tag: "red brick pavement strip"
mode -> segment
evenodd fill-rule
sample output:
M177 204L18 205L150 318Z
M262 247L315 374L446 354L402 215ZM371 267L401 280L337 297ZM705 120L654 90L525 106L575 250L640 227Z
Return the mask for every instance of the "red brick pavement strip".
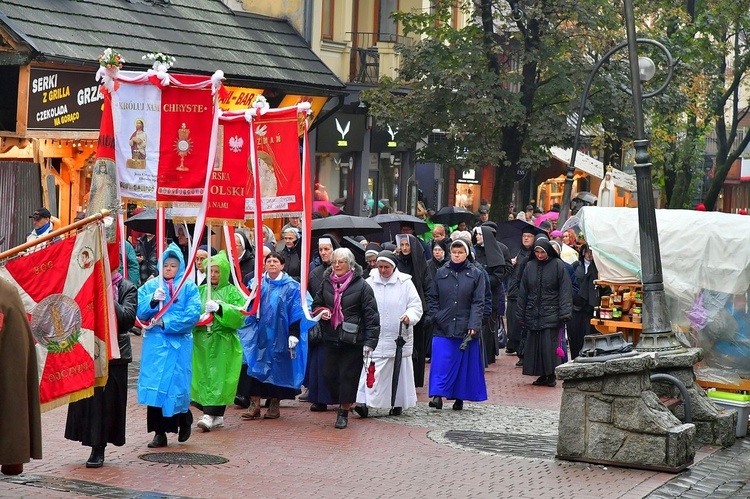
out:
M196 429L188 442L179 445L175 435L169 435L170 445L167 451L215 454L229 458L229 463L213 466L180 466L146 462L137 457L142 454L162 450L145 447L152 435L145 433L145 407L136 404L135 392L130 391L127 444L122 447L107 446L105 466L97 471L83 466L90 450L63 438L66 410L62 408L43 414L44 459L27 464L26 473L83 480L130 489L193 497L340 497L346 495L361 497L456 497L561 498L642 497L674 476L669 474L566 462L467 452L436 443L428 437L429 428L387 423L379 418L363 420L352 414L348 430L334 430L335 411L311 413L307 404L289 401L282 403L282 417L278 420L241 421L239 408L229 407L223 428L205 434ZM533 378L521 376L521 368L514 368L515 357L504 356L487 371L489 403L493 404L555 410L559 408L561 388L532 387ZM0 497L82 497L0 481ZM462 413L443 409L442 417L467 417ZM424 403L429 398L426 389L419 389L419 400ZM140 347L140 341L134 337L134 346Z

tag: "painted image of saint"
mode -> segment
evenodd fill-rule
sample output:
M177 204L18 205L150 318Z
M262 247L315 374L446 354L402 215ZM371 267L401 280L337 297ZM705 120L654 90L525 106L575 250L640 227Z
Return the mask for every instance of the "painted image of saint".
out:
M99 213L102 209L108 209L115 216L120 207L120 201L117 192L116 181L117 183L115 163L110 159L106 158L99 158L96 162L94 166L91 178L91 185L86 213L89 216ZM108 242L114 242L116 225L114 223L105 229Z
M145 124L142 118L135 119L135 131L130 135L129 143L131 150L131 159L127 161L128 168L141 169L145 168L147 137L145 130Z
M258 151L258 167L260 179L261 197L263 198L276 197L278 189L278 180L275 172L278 168L270 154L263 151Z

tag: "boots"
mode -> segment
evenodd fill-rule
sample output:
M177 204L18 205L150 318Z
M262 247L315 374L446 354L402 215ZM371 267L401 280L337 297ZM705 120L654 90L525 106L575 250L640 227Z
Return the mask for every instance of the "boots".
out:
M104 452L105 446L93 446L91 454L86 463L86 468L99 468L103 466L104 460Z
M280 399L271 399L270 404L268 409L264 415L264 419L278 419L280 416Z
M434 396L428 405L431 407L439 410L442 409L443 405L442 397L438 396Z
M336 429L346 429L348 422L348 410L339 408L338 411L335 426Z
M242 413L241 418L244 420L255 420L260 418L260 411L259 400L251 399L250 404L246 412Z
M153 439L146 447L153 448L167 447L168 443L167 442L167 437L165 433L156 433Z

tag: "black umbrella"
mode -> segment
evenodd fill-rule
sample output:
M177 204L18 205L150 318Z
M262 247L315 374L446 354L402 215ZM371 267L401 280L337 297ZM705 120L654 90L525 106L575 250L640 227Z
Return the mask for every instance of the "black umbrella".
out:
M365 248L356 240L348 236L344 236L340 243L341 247L350 249L355 257L355 261L364 269L368 268L365 255Z
M380 242L393 241L396 234L401 233L401 224L407 222L414 225L415 233L417 235L423 234L429 230L428 226L424 220L407 214L400 214L393 213L389 214L382 214L372 217L383 229L383 233ZM372 237L373 240L377 240L379 237Z
M382 233L383 230L381 226L371 218L353 216L341 214L312 220L312 236L318 237L330 231L338 231L345 236L356 236Z
M545 233L545 231L537 227L522 220L508 220L496 224L497 226L495 237L498 241L506 245L510 252L512 257L516 257L522 246L522 234L524 229L532 231L535 235Z
M456 225L461 222L465 222L470 225L475 219L474 213L463 208L454 206L443 207L430 218L432 222L451 226Z
M405 323L400 322L399 329L399 336L395 339L396 347L392 379L391 403L391 407L395 407L395 402L397 391L402 360L402 351L406 341L401 334Z

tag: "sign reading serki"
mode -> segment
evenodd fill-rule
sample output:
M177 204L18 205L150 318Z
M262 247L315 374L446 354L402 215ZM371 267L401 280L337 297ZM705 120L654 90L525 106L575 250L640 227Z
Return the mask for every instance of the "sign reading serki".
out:
M98 130L101 122L103 96L99 92L94 73L31 67L30 72L27 129L32 130L55 130L59 129L74 130Z

